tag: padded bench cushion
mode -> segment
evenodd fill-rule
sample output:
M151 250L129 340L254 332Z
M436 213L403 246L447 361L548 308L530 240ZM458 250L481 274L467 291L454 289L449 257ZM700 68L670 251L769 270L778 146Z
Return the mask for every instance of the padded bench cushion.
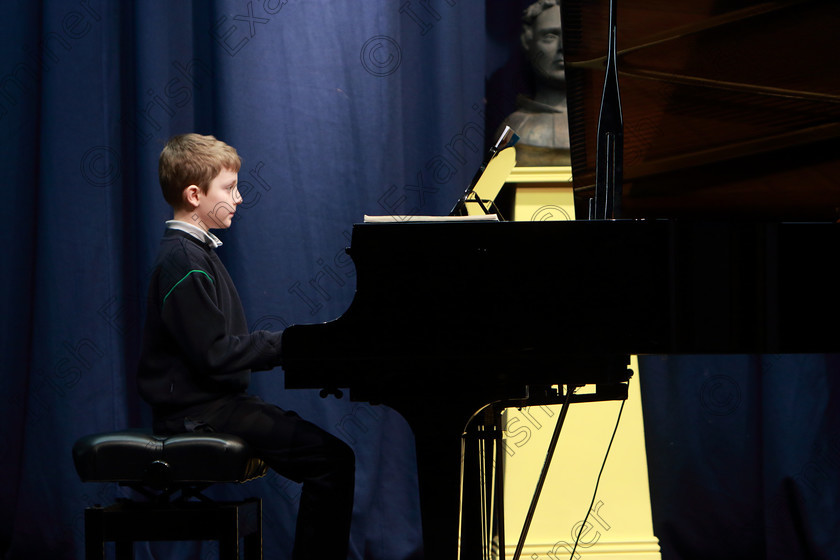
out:
M242 482L264 475L267 469L266 465L253 455L248 445L239 437L227 434L211 433L189 433L164 436L136 430L121 431L89 435L81 438L75 443L73 450L74 463L79 476L83 482L118 482L130 484L171 485L199 483L230 482Z

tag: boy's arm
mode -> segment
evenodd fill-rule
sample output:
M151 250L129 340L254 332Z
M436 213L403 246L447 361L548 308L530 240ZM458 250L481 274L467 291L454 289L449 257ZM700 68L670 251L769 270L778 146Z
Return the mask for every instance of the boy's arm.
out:
M258 331L235 334L228 332L227 321L216 300L213 280L205 271L195 270L189 273L164 297L162 307L162 320L177 342L191 366L221 382L228 380L233 381L241 375L244 370L267 370L279 365L281 332Z

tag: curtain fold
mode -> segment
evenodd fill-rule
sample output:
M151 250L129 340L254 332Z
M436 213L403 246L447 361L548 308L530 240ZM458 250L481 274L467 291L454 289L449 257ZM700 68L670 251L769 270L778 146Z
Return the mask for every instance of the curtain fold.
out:
M646 356L639 359L654 529L662 545L662 559L741 558L796 559L840 559L840 372L837 355L767 355L763 356Z

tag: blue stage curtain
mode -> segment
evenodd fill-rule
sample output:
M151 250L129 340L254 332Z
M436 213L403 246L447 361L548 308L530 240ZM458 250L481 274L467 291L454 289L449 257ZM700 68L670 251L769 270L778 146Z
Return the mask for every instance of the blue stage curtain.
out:
M148 276L168 212L157 179L157 156L169 136L190 131L214 135L236 147L244 160L239 177L244 202L219 252L237 284L252 327L279 329L293 323L314 323L339 317L349 305L355 288L354 268L344 252L352 226L367 214L446 214L480 164L484 139L484 6L482 2L287 0L142 1L70 0L17 1L3 3L4 30L0 37L0 168L3 172L2 239L6 253L2 276L2 345L0 469L0 558L82 558L84 506L109 502L123 491L114 485L80 484L70 460L73 442L84 434L149 424L149 410L137 397L134 377ZM388 559L409 558L421 544L413 437L402 417L385 407L319 397L315 391L284 391L282 369L253 375L252 390L272 402L296 411L347 441L356 450L358 475L351 543L352 558ZM219 493L260 495L264 498L266 559L290 556L299 486L271 473L266 478ZM209 542L147 545L140 557L210 558L216 548Z
M698 560L710 558L826 559L840 559L840 358L833 355L768 355L760 356L641 356L639 363L654 529L661 543L663 560Z

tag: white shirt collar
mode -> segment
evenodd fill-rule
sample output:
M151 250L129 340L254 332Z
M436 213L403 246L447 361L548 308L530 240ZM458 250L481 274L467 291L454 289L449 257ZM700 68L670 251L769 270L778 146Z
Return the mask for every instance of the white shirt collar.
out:
M170 220L165 222L167 228L182 231L191 235L203 243L208 243L214 248L220 247L223 243L218 237L207 231L190 223L178 220Z

